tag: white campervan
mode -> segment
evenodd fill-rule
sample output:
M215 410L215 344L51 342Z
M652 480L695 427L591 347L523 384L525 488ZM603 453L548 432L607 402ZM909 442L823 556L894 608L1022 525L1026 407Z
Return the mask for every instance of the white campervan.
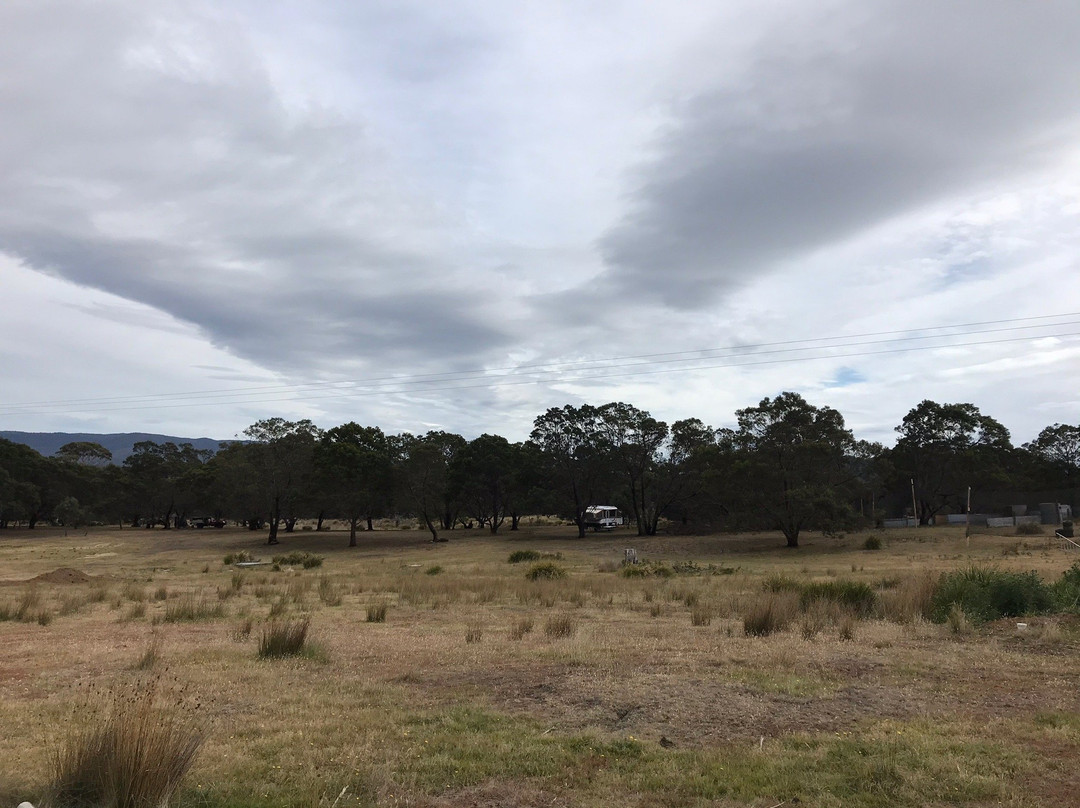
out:
M585 526L595 531L606 530L612 530L624 524L623 514L614 506L608 505L596 505L587 507L585 514Z

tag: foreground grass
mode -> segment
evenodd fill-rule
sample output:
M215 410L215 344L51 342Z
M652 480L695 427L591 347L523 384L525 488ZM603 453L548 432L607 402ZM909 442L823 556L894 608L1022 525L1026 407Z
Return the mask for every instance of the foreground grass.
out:
M527 546L559 558L563 578L528 580L527 565L507 563L516 542L473 535L438 547L410 534L348 551L340 535L289 538L325 560L320 568L230 570L217 563L226 553L262 549L240 532L198 538L103 534L91 546L46 535L22 543L0 536L0 566L17 582L75 563L95 579L76 585L12 584L0 588L0 602L16 606L29 597L54 620L0 623L6 653L0 672L0 804L37 799L48 778L50 754L63 739L81 688L90 682L121 684L133 678L150 641L156 645L154 666L196 697L206 743L178 795L180 806L444 806L490 804L771 806L784 801L819 806L1068 804L1080 781L1064 762L1080 755L1080 719L1074 694L1080 645L1075 622L1037 617L1023 633L1010 624L980 626L961 636L918 617L925 576L992 563L1054 579L1072 561L1035 546L1016 555L1014 538L968 544L946 532L891 538L884 549L866 554L862 538L811 541L795 555L753 537L640 540L623 535L580 542L553 530L530 532ZM258 659L258 644L277 619L311 627L325 653ZM802 612L772 634L745 637L742 618L766 595L787 597ZM613 563L628 542L673 572L670 576L623 577ZM169 622L168 612L205 603L207 614ZM854 611L839 595L859 594ZM800 607L800 591L816 593Z

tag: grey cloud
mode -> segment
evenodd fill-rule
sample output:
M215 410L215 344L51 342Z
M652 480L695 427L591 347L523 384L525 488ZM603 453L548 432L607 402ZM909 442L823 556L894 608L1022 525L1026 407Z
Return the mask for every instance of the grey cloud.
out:
M117 2L96 4L16 2L0 10L0 107L7 111L0 141L0 247L39 270L153 306L199 326L214 343L271 368L320 375L394 360L415 369L427 362L477 364L481 356L510 338L483 320L474 296L454 280L452 238L432 207L402 191L381 150L361 127L324 111L285 110L244 39L228 19L189 13L187 7Z
M817 18L810 27L801 19L763 43L745 74L736 72L729 85L693 98L680 112L676 125L658 144L659 157L639 170L626 217L603 236L599 245L608 267L605 282L629 297L657 299L674 308L697 308L798 254L850 237L890 218L963 190L1000 183L1016 173L1043 167L1073 141L1080 102L1080 7L1063 3L1026 4L970 1L945 4L926 2L857 3L839 13Z

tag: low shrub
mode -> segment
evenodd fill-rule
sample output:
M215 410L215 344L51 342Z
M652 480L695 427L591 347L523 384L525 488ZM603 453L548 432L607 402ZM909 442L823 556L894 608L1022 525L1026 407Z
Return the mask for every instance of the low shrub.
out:
M876 551L881 549L883 545L881 538L876 535L872 534L867 536L863 544L863 549L869 551Z
M655 577L670 578L676 574L673 568L662 562L644 562L637 564L627 565L622 568L620 573L623 577L632 578Z
M388 608L386 602L379 602L381 603L369 604L366 611L366 621L370 623L385 623Z
M870 615L877 603L877 595L867 583L839 579L834 581L814 582L805 585L800 593L800 606L804 611L816 602L831 602L849 609L861 616Z
M1039 523L1031 522L1027 522L1016 525L1015 535L1026 536L1043 535L1043 528Z
M228 566L236 563L249 562L255 560L250 552L242 550L224 555L223 563Z
M696 604L691 611L691 624L696 627L701 627L710 625L712 617L712 610L708 607L701 604Z
M1020 573L991 568L971 568L942 575L937 584L931 601L930 616L937 622L945 622L953 606L959 606L970 620L981 622L1049 611L1054 606L1054 594L1035 572Z
M540 560L541 555L538 551L532 550L517 550L509 554L508 561L509 563L514 564L523 562L536 561Z
M259 658L276 658L301 655L305 651L310 623L309 619L299 621L274 622L265 628L260 639L258 653Z
M323 566L324 557L305 551L292 551L286 554L274 556L272 560L274 565L278 567L287 566L301 566L305 569L309 569Z
M320 600L324 605L331 606L339 606L342 602L342 596L338 588L326 575L320 577L318 585L318 592Z
M566 570L552 562L544 562L542 563L534 564L529 570L526 575L528 579L533 581L542 580L552 580L565 578L567 574Z
M440 565L436 564L429 567L424 571L426 575L433 576L437 575L443 572L444 568Z

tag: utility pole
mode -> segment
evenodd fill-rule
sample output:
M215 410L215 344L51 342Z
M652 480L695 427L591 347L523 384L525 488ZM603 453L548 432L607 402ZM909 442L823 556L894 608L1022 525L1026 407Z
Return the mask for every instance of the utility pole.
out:
M913 514L915 521L915 527L917 528L919 525L919 519L917 506L915 492L914 480L915 479L911 478L911 489L913 508Z
M966 509L966 523L965 536L966 546L969 546L970 528L971 502L971 488L970 484L967 488Z

